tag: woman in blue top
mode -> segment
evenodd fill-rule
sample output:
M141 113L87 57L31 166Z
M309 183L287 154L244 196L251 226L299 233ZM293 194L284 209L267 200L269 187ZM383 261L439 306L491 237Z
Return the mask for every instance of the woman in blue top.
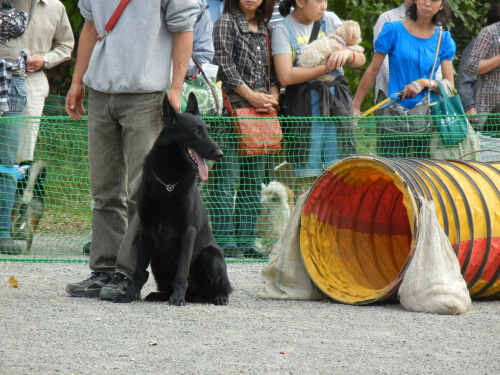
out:
M386 23L383 28L375 43L375 52L371 63L365 72L362 78L353 101L353 111L355 116L360 115L360 106L375 78L386 55L389 55L389 84L388 91L389 95L402 91L401 100L395 103L409 109L417 105L427 94L427 89L440 92L435 80L435 75L429 80L435 56L439 31L437 25L445 25L449 19L450 10L447 0L415 0L407 11L407 17L401 21ZM378 154L387 157L421 156L427 157L426 140L421 138L405 139L388 137L378 139ZM448 80L453 89L453 75L452 60L456 51L456 46L448 31L444 31L443 38L436 67L441 65L443 78ZM408 150L422 149L420 155L411 155Z

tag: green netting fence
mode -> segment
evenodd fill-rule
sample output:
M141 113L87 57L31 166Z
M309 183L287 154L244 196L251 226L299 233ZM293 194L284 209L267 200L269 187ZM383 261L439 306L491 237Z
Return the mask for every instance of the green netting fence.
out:
M399 157L471 159L486 162L500 162L500 134L492 124L500 124L500 116L489 116L488 125L483 131L468 134L466 140L457 146L445 146L434 129L426 133L389 133L384 130L393 119L373 116L362 118L281 118L284 138L281 143L282 149L265 160L265 183L256 228L258 250L269 254L281 234L299 195L308 190L322 171L341 158L355 154L370 154L388 157ZM40 128L35 150L34 161L42 161L48 170L44 183L45 190L43 215L35 233L31 250L16 255L0 254L0 261L59 262L88 262L88 255L81 250L91 237L92 204L88 177L87 120L73 121L64 112L64 97L49 97L46 104L45 116L39 119L27 118L0 118L0 122L14 121L22 127L32 127L35 120L40 120ZM227 150L237 150L237 140L231 133L223 130L231 127L230 118L207 118L213 137ZM218 182L209 177L208 181L199 184L202 199L211 213L220 211L209 209L216 203L209 198L213 184ZM300 179L297 174L312 151L319 158L315 162L320 170L310 175L302 173ZM316 126L329 135L320 141L307 135L312 121L318 122ZM428 116L405 120L429 122ZM345 130L356 123L354 132ZM479 122L485 122L487 116L479 117ZM22 247L26 241L16 240ZM219 239L220 244L224 245L223 240ZM31 217L28 210L26 217Z

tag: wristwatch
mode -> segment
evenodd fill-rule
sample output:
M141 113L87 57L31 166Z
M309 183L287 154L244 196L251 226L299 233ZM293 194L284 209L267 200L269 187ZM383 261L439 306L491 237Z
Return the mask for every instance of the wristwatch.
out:
M49 61L46 55L44 55L44 63L43 67L46 68L48 67L49 63Z

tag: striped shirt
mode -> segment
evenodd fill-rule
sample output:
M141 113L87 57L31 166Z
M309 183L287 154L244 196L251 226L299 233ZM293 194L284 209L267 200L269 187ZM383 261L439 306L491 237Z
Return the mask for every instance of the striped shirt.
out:
M3 112L7 112L10 110L9 105L9 93L12 79L12 75L14 71L24 72L26 70L27 56L26 52L22 50L17 60L14 64L7 61L3 59L0 59L0 117Z
M470 57L468 65L468 74L472 77L478 79L478 85L476 95L476 109L478 113L489 113L496 105L500 104L500 65L487 73L481 75L477 75L480 61L500 55L500 23L496 23L488 26L479 32Z

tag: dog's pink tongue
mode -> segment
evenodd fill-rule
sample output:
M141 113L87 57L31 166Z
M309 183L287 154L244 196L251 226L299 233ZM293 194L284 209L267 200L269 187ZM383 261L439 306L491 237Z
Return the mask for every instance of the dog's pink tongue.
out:
M198 166L199 175L202 181L206 181L208 178L208 168L203 158L201 158L193 149L192 153Z

